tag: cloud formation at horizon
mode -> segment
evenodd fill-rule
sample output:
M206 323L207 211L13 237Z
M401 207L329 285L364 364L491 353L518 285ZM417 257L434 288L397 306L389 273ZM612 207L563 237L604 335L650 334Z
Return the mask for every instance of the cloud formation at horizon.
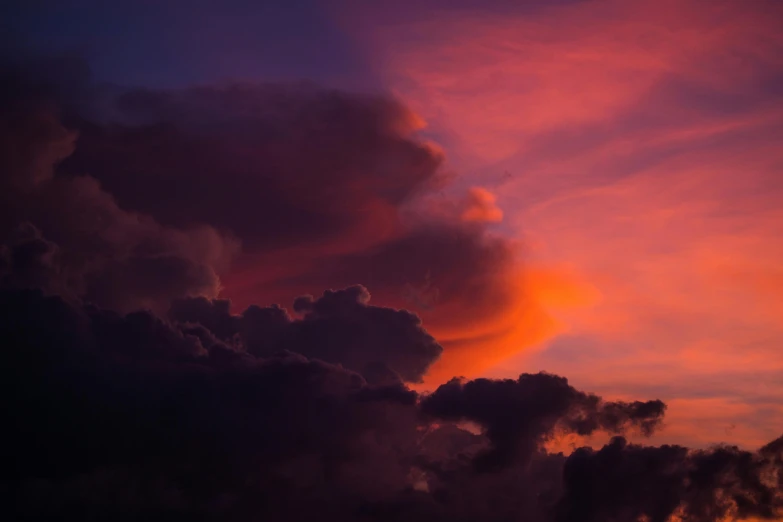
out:
M322 515L350 520L502 520L511 515L544 521L648 518L663 521L677 513L689 520L721 520L727 515L769 517L783 506L779 478L783 473L779 439L755 453L725 446L695 451L682 447L629 445L621 435L598 451L582 447L569 456L547 452L542 444L557 434L651 432L660 426L665 407L661 401L617 403L572 388L566 379L545 373L520 375L518 380L454 380L423 396L407 388L393 370L395 350L372 355L373 342L353 345L349 357L374 356L386 371L369 366L365 375L343 366L305 357L319 342L349 336L377 322L366 318L345 322L343 315L323 315L341 300L350 314L362 289L349 289L298 305L321 311L319 328L332 333L316 337L280 336L279 308L247 310L243 315L206 318L205 323L169 321L143 311L126 315L45 295L39 290L1 289L0 294L0 338L3 342L3 407L9 421L3 453L4 504L13 516L33 521L82 516L109 520L141 518L229 520L303 520ZM285 323L294 332L303 331L313 319L306 317ZM234 321L245 332L222 341ZM472 420L482 432L464 431L458 422ZM321 352L339 364L340 354ZM253 355L268 347L268 356ZM605 480L611 489L597 486Z

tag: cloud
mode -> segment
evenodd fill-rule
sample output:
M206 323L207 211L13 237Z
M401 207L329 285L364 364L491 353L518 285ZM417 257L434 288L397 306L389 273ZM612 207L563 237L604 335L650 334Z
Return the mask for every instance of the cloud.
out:
M264 360L217 343L205 349L199 338L144 311L123 316L91 307L78 307L32 290L2 291L3 367L9 371L3 379L6 394L4 406L16 428L4 454L4 479L35 495L37 480L51 481L50 488L57 489L69 480L89 477L100 470L151 485L158 479L186 488L187 503L200 502L193 495L200 491L216 502L222 491L238 492L235 488L248 479L261 488L261 477L251 478L268 465L284 475L264 477L277 482L317 480L320 473L333 474L340 462L358 459L367 443L359 438L376 423L404 423L393 410L411 408L410 394L393 393L393 387L370 388L358 374L288 352ZM297 459L311 455L316 459L313 471L297 470ZM74 502L100 503L98 496L85 490ZM387 411L367 413L382 404L390 405ZM56 502L38 507L56 509ZM187 509L210 509L202 504Z
M142 307L156 308L166 306L172 297L196 294L216 295L220 288L217 272L225 267L238 249L235 239L219 234L213 227L201 226L181 229L163 226L148 216L125 210L91 177L64 178L56 173L59 163L73 153L79 133L62 125L55 96L56 92L32 65L4 64L1 72L5 82L0 97L0 105L4 108L0 129L2 157L0 233L8 243L4 248L10 258L6 276L20 285L31 283L41 286L45 269L48 291L85 297L102 304L126 310ZM23 257L36 256L38 275L19 271L32 269L32 260Z
M7 427L0 453L2 506L10 519L281 520L526 520L557 522L576 513L627 520L683 511L711 521L733 511L743 516L774 514L780 507L780 490L781 458L777 439L755 453L729 448L689 451L666 467L666 478L687 477L682 482L657 480L654 465L640 476L634 463L638 451L667 456L667 447L627 445L617 438L602 450L581 449L569 456L547 451L546 444L558 434L650 432L659 427L666 406L660 401L612 401L576 389L564 378L548 374L523 374L517 379L451 380L427 395L406 384L473 372L557 331L535 292L546 286L551 300L572 301L550 273L532 285L514 243L489 231L485 220L463 221L427 207L421 194L442 183L441 153L415 135L420 122L396 101L326 91L309 86L253 86L143 91L71 83L67 66L42 71L4 67L2 88L0 206L0 401ZM624 492L613 496L578 478L597 476L607 453L621 453L610 479ZM406 284L434 297L422 315L405 309ZM679 503L650 504L650 497L667 499L682 486ZM238 291L236 301L219 296L221 284ZM292 301L293 309L254 304ZM305 292L332 287L316 298Z
M372 385L356 371L293 353L297 341L280 343L278 353L258 358L240 345L220 342L198 323L172 323L145 311L123 315L30 290L0 289L1 401L8 423L0 482L13 496L4 497L4 510L14 518L52 520L88 512L100 519L165 517L169 519L246 520L255 518L303 520L319 514L342 520L501 519L513 515L544 522L573 519L575 512L597 520L612 516L631 521L642 515L654 518L681 511L714 521L733 510L743 516L773 514L780 506L780 484L767 482L782 471L778 440L753 453L726 447L694 452L680 447L635 446L616 439L599 451L581 448L569 456L547 453L542 444L556 429L585 433L595 430L617 431L628 425L649 429L659 424L664 405L658 401L626 403L609 402L572 388L564 378L546 374L522 375L518 380L454 381L421 398L398 381ZM319 321L359 332L376 321L372 314L355 314L364 290L356 288L298 301L309 310L320 309ZM472 419L483 431L466 431L454 422ZM513 446L525 447L526 458L515 460ZM264 329L276 340L278 326L271 322ZM485 467L489 454L498 457L499 466ZM372 339L353 349L376 350ZM390 324L404 333L409 328L402 321ZM335 310L355 318L349 326Z
M447 349L431 379L441 383L455 367L462 375L478 371L558 331L524 272L519 245L486 228L500 216L488 193L473 188L464 199L456 188L445 206L459 211L444 214L432 201L451 181L441 150L418 135L424 122L395 98L332 91L309 84L236 84L164 90L130 89L91 82L78 63L53 59L6 66L8 115L7 195L5 237L16 227L28 222L59 250L57 272L68 279L57 283L72 295L125 312L144 307L164 313L171 298L228 296L240 310L256 302L287 302L314 289L341 288L361 284L373 289L375 303L416 312ZM469 352L483 354L483 362L467 364ZM427 298L409 291L426 287ZM568 286L554 277L554 284Z
M284 247L309 242L332 242L349 238L357 249L388 234L397 208L416 193L437 182L437 172L443 157L437 149L412 136L420 124L414 114L392 99L332 91L309 85L262 84L196 88L169 91L129 90L112 99L115 119L82 127L78 147L61 168L73 174L89 174L99 179L124 207L148 214L166 225L185 226L208 224L239 236L250 251Z
M38 288L45 288L54 290L58 293L63 293L67 290L58 288L61 279L58 246L42 237L40 231L28 223L22 223L11 235L6 244L0 246L0 273L3 287Z
M560 504L561 520L603 520L607 517L620 515L629 521L643 516L662 521L676 515L685 520L722 520L729 516L744 519L755 517L766 519L774 518L783 501L780 494L779 485L764 475L770 472L775 473L775 465L763 451L757 454L726 446L703 451L692 452L681 446L646 447L629 444L619 436L598 451L582 448L573 453L566 461L564 468L565 495Z
M479 187L472 187L469 191L461 215L461 220L469 222L500 222L503 218L503 213L501 209L496 206L496 196L486 189Z
M200 324L206 327L219 339L227 343L238 342L241 347L257 357L269 356L281 350L291 350L309 357L344 366L354 371L364 373L368 368L375 379L385 381L395 374L409 382L420 382L430 365L439 357L443 350L436 340L425 331L416 315L408 311L369 305L370 295L366 288L358 285L341 290L325 292L318 300L310 296L301 296L294 301L293 310L304 315L300 320L293 320L283 308L250 306L238 316L231 315L229 301L200 298L181 299L173 302L169 316L179 322Z
M603 403L599 397L583 393L570 386L565 378L543 373L521 375L516 381L481 379L465 382L455 379L441 386L422 400L422 410L426 413L455 422L468 420L476 422L483 427L492 446L476 462L480 470L512 465L517 458L527 460L535 450L552 437L556 428L581 435L589 435L600 429L612 432L619 432L630 426L637 426L648 436L661 422L665 408L661 401L625 403L613 402Z

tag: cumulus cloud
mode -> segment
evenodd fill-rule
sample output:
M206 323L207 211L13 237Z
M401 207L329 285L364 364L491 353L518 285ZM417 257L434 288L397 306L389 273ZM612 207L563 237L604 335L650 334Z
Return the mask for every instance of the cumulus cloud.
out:
M587 448L580 448L566 460L563 472L565 494L560 503L560 520L594 521L617 517L623 520L637 520L643 516L652 521L665 521L676 515L684 520L703 521L757 518L767 519L774 518L783 504L783 497L777 479L782 469L763 452L754 453L727 446L720 446L710 450L692 451L680 446L648 447L630 444L622 437L618 437L598 451Z
M300 320L294 320L281 307L265 307L251 306L239 315L230 314L230 301L201 298L180 299L173 302L169 315L174 320L186 323L198 323L208 327L216 337L227 343L234 342L255 356L269 356L282 349L291 350L309 357L340 364L355 371L369 374L376 380L386 381L396 376L410 382L420 382L427 369L441 354L442 348L433 337L425 331L416 315L408 311L370 305L370 293L362 286L353 286L339 291L327 291L318 299L308 296L299 297L294 301L293 310L304 315Z
M522 375L516 380L451 381L430 395L420 396L392 378L375 382L339 364L340 352L331 352L334 365L293 352L310 349L296 335L280 338L280 322L253 323L258 340L267 331L279 350L259 357L240 342L226 343L211 332L242 337L244 315L214 314L226 304L190 300L177 305L201 307L206 324L171 322L146 311L123 314L60 299L34 289L0 289L1 401L8 420L0 481L12 518L51 520L88 513L98 519L166 517L170 519L301 520L323 515L342 520L506 520L510 516L543 521L664 519L674 513L688 513L688 520L722 520L725 515L770 516L780 508L781 454L779 440L754 453L729 447L692 451L686 448L637 446L616 438L601 450L580 449L569 456L547 453L542 444L557 429L583 434L599 430L613 433L635 427L646 431L658 425L664 408L660 401L617 403L572 388L564 378L546 374ZM376 339L362 337L362 330L378 318L353 310L367 294L361 287L297 301L309 311L319 310L318 320L327 346L332 331L359 332L349 358L362 351L377 356ZM283 309L269 308L286 319L286 329L313 319L292 320ZM467 431L458 424L471 420L483 431ZM409 331L404 320L386 326Z
M443 215L432 200L450 180L440 148L420 138L421 120L398 101L382 97L340 92L305 84L237 84L222 86L161 90L126 89L103 97L102 110L79 108L80 118L69 119L80 132L76 151L61 163L58 172L64 177L88 174L99 180L124 208L147 214L164 225L180 227L208 225L242 240L243 253L220 279L226 294L242 308L259 301L285 302L314 289L347 287L359 283L371 288L376 302L417 311L434 332L448 338L446 359L452 347L470 345L496 361L504 357L482 340L509 334L504 353L519 350L531 343L519 329L531 330L529 322L546 324L545 312L522 272L517 244L492 233L486 226L499 216L489 192L473 188L464 198L458 191L446 198L455 211ZM426 286L426 298L413 297L404 288L419 289ZM552 334L547 326L535 339Z
M426 413L455 422L468 420L476 422L484 428L492 447L480 455L476 463L482 470L512 465L517 458L526 459L554 434L556 428L581 435L589 435L600 429L617 433L631 426L639 427L644 434L649 435L661 422L666 406L660 401L626 403L618 402L603 402L599 397L579 391L569 385L565 378L544 373L522 375L516 380L479 379L466 382L455 379L441 386L422 401L422 409Z
M54 88L30 65L4 65L0 74L5 82L0 92L0 105L3 109L0 125L0 147L3 152L0 162L0 232L5 240L5 257L37 256L37 274L22 274L20 260L4 263L7 277L22 285L34 276L49 291L85 297L93 301L127 311L138 307L165 308L172 297L201 294L216 295L220 287L218 271L226 267L238 248L238 242L207 225L180 229L164 226L150 217L120 207L112 195L105 191L96 178L85 176L67 178L58 175L58 164L74 152L79 132L62 124Z
M396 209L418 191L436 183L442 156L437 149L412 137L417 125L415 116L400 104L390 99L331 91L308 85L280 85L268 84L186 89L170 91L130 90L113 99L115 119L81 127L78 147L61 168L76 175L87 173L99 179L124 207L147 213L166 225L183 226L207 224L234 232L252 250L289 246L308 241L328 242L347 236L361 244L377 240L366 235L394 224Z
M76 60L48 60L4 65L3 103L10 109L4 116L4 185L3 236L25 221L39 229L41 237L57 246L68 281L59 283L74 295L124 312L143 307L163 312L172 298L202 295L213 299L222 292L243 308L260 300L285 302L314 289L347 287L360 283L372 289L377 303L416 310L436 333L450 329L446 346L471 344L488 354L494 350L481 340L522 328L525 318L546 315L520 276L516 247L506 239L492 234L485 226L498 216L490 193L473 188L463 202L455 195L456 214L442 215L430 206L432 198L448 181L441 150L416 134L423 122L397 99L335 91L308 84L239 84L163 90L103 86L90 81L89 72ZM404 291L428 286L426 299ZM517 335L514 351L525 345Z

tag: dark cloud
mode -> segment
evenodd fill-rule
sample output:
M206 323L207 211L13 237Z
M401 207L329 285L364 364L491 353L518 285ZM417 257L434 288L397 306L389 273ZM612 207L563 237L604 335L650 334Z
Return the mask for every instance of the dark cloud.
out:
M0 246L0 272L2 287L34 288L43 288L60 290L56 293L64 293L66 288L57 288L62 279L60 271L59 252L58 246L42 237L40 231L28 223L23 223L12 232L6 244Z
M441 151L417 137L419 119L400 103L387 97L344 93L306 84L247 84L167 90L126 89L93 83L83 63L71 57L23 62L1 67L6 83L0 95L7 110L3 123L3 186L7 186L1 226L5 235L25 220L40 230L42 237L58 246L71 293L126 312L142 306L162 310L170 298L200 295L215 297L223 287L244 307L261 298L286 302L311 289L347 287L359 283L372 288L381 303L426 311L432 325L460 322L473 331L476 324L492 321L524 292L508 282L515 277L514 250L507 240L491 236L483 223L461 223L459 213L445 216L434 210L431 197L446 181Z
M295 337L311 347L304 352L308 356L341 362L351 368L361 370L380 361L406 381L419 382L429 366L442 353L442 347L425 331L416 315L408 311L368 305L370 296L365 287L353 286L341 291L327 291L319 298L306 297L297 299L293 308L304 315L302 320L295 323Z
M26 289L0 290L0 401L5 417L0 494L11 519L56 520L84 517L95 520L165 519L170 520L309 520L316 516L339 520L606 520L636 520L644 514L654 520L681 509L697 520L721 520L725 514L768 516L780 507L781 450L776 440L756 454L728 447L697 451L676 447L634 446L617 439L599 451L583 448L568 456L547 453L541 445L555 428L580 433L657 424L662 412L661 403L613 403L571 388L565 379L547 374L523 375L516 380L451 382L423 399L403 385L388 368L377 364L370 368L381 383L374 384L345 367L308 358L292 351L301 347L296 336L279 338L276 354L259 357L214 335L212 329L241 338L243 315L230 316L226 302L180 301L179 306L196 305L209 327L195 322L170 322L145 311L124 315ZM369 307L364 289L353 288L297 302L308 313L316 313L327 333L335 328L358 331L377 320L372 313L355 315L357 306ZM455 421L471 420L483 428L483 434L460 428ZM258 336L266 327L274 339L280 324L253 325ZM215 309L241 324L213 322ZM530 451L523 460L511 445ZM406 322L387 325L407 332ZM299 322L286 316L288 328ZM483 466L489 460L503 466Z
M290 496L300 489L323 488L317 495L340 492L341 473L355 473L352 467L366 458L382 472L398 461L376 453L375 446L402 429L408 434L415 434L414 393L400 387L370 387L358 374L289 352L263 359L240 353L218 344L206 349L199 337L142 311L123 316L91 307L81 308L31 290L0 291L0 337L3 347L3 405L10 430L3 449L3 487L19 493L14 505L24 512L46 518L103 502L97 492L90 492L89 485L107 478L102 488L120 488L111 494L132 494L140 489L147 495L133 501L132 509L174 509L203 515L222 502L225 514L266 488L281 488ZM390 471L383 480L403 482L394 487L404 488L406 472L396 479ZM100 507L122 514L122 505ZM73 481L83 481L86 487L80 491ZM269 506L260 505L255 507L262 514ZM170 495L156 488L171 487Z
M200 323L208 328L218 338L228 343L237 341L250 353L256 356L268 356L282 349L290 349L308 357L341 364L352 370L368 374L376 382L393 382L396 376L410 382L419 382L432 362L440 356L442 348L424 329L419 318L411 312L370 305L370 294L363 286L353 286L342 290L325 292L318 300L308 295L294 300L294 311L303 314L300 320L292 320L283 308L251 306L239 315L231 315L229 301L200 298L181 299L174 302L169 312L171 318L180 322Z
M219 235L215 230L208 227L186 230L164 228L149 218L124 211L90 177L72 180L52 179L42 182L24 194L16 194L14 204L19 206L12 221L7 222L7 240L4 250L18 259L9 268L20 284L32 277L30 264L25 275L19 256L37 254L37 277L47 277L48 284L41 286L52 292L73 294L104 305L127 311L137 308L165 309L172 297L192 295L216 295L220 286L217 270L226 266L237 249L236 243ZM44 244L49 251L43 252Z
M430 415L452 421L473 421L485 428L491 447L477 457L476 464L481 471L512 465L517 457L525 460L559 429L581 435L589 435L598 430L619 432L633 426L639 427L647 436L661 422L666 406L660 401L626 403L602 401L599 397L579 391L569 385L565 378L544 373L534 374L523 374L516 380L478 379L466 382L455 379L441 386L422 400L422 410Z
M665 522L676 514L689 522L755 518L768 519L776 518L783 503L780 486L775 480L782 470L779 464L765 457L763 450L756 454L733 447L723 446L695 452L679 446L648 447L630 444L622 437L618 437L597 452L588 448L580 448L568 458L563 469L564 495L559 504L559 521L638 520L644 517L652 522Z
M94 176L118 199L120 205L151 215L163 224L181 227L208 224L234 232L251 249L267 249L317 240L321 242L358 234L367 224L382 227L394 219L395 210L415 193L435 182L442 155L412 137L416 118L398 102L380 97L347 94L306 85L236 85L223 88L198 88L175 91L133 90L115 99L116 122L82 124L78 149L63 163L63 171Z
M206 226L178 229L164 226L147 216L126 210L91 177L64 178L56 173L59 163L73 153L78 141L78 130L67 127L61 121L62 108L56 101L60 93L51 83L56 71L41 71L39 66L2 65L0 75L5 82L0 91L0 151L0 235L7 242L3 250L16 261L6 264L7 277L22 285L31 283L30 277L38 278L35 284L51 292L77 295L119 309L166 306L172 297L203 294L215 295L219 288L218 271L225 268L237 249L236 242L217 233L214 228ZM33 256L37 258L24 260L18 256Z
M41 255L35 282L4 261L4 277L18 287L33 286L125 313L142 308L164 314L173 298L230 296L244 310L241 330L228 326L257 356L275 346L267 323L287 323L284 312L254 305L257 301L289 303L303 293L361 285L373 289L375 305L414 310L434 333L448 332L443 367L469 359L467 352L481 348L487 362L501 358L503 351L486 346L494 337L507 336L526 322L547 315L524 287L514 244L490 233L485 223L461 221L459 203L435 205L433 199L448 180L440 151L417 136L418 117L392 98L334 91L307 84L245 84L165 90L133 89L97 84L79 59L58 57L3 64L0 102L8 109L0 125L3 151L0 238L8 252L22 248L17 228L34 226L38 238L51 245L53 255ZM356 306L357 314L386 314L356 338L322 342L307 355L340 362L356 371L380 361L407 382L420 381L435 355L431 339L412 340L417 327L412 315ZM301 338L323 335L317 312L295 325ZM381 325L394 321L410 322L405 342L380 332ZM370 343L388 355L375 361L353 347ZM224 344L234 343L213 324L206 328ZM258 327L264 338L254 339Z

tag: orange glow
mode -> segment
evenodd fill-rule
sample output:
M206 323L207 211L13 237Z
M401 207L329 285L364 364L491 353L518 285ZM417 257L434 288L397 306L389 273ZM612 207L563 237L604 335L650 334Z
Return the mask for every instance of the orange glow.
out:
M458 295L449 300L439 298L434 301L434 306L416 310L422 318L425 327L445 348L444 353L431 369L420 389L431 389L455 376L478 377L486 370L527 349L531 349L567 330L567 324L563 319L568 312L594 303L598 297L596 290L572 271L562 267L524 267L517 265L492 276L492 280L485 283L490 289L486 297L490 301L478 301L469 295ZM304 261L294 252L280 253L279 257L253 258L251 267L241 273L242 279L233 277L227 281L225 294L231 296L237 311L251 303L259 301L259 289L263 289L265 300L288 306L294 296L313 292L313 284L309 282L293 285L285 282L311 271L311 264L317 261L310 256ZM410 308L412 303L396 288L372 287L372 303L401 308Z
M563 266L528 265L518 256L516 262L505 271L494 275L486 284L494 289L488 296L491 302L477 302L468 295L459 297L451 301L440 301L430 309L417 310L429 332L444 346L444 353L429 371L420 389L431 389L455 376L473 378L481 376L489 369L516 355L539 348L547 341L568 331L570 314L595 304L600 298L598 290L571 268ZM403 308L407 304L380 293L378 301Z

